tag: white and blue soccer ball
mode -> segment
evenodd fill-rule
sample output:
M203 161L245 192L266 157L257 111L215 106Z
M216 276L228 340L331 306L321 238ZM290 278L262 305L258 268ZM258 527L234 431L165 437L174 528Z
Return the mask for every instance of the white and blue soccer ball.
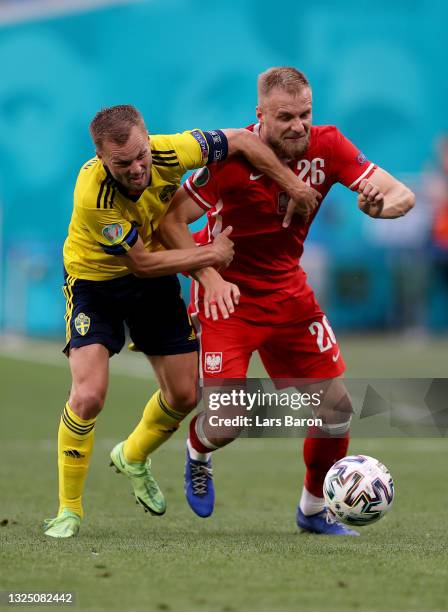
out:
M371 524L377 521L390 510L394 497L394 483L388 469L378 460L369 456L360 455L346 457L336 462L330 469L325 478L323 489L326 505L330 513L336 520L351 525L362 526Z

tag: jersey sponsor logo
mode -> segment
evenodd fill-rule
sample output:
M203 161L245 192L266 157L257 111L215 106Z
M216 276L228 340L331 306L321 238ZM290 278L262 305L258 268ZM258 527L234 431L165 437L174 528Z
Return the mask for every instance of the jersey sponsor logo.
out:
M193 180L193 184L198 187L202 187L206 185L208 182L210 178L210 172L208 168L209 167L204 167L200 169L194 174Z
M114 244L119 242L123 235L123 228L121 224L117 223L105 226L102 230L102 235L109 243Z
M280 192L278 195L278 200L277 213L280 214L284 215L286 213L288 204L290 197L286 192Z
M75 322L75 327L77 331L81 336L85 336L89 330L90 326L90 317L88 316L84 313L81 313L76 317Z
M254 181L264 176L264 174L263 173L259 174L255 174L251 173L249 179L250 177L250 180Z
M168 185L163 188L159 194L159 199L165 204L169 203L177 189L177 187L173 185Z
M216 373L221 372L222 368L222 352L205 352L205 371L209 373Z
M365 155L361 152L360 152L357 157L356 159L357 161L360 165L364 165L366 163L367 159Z

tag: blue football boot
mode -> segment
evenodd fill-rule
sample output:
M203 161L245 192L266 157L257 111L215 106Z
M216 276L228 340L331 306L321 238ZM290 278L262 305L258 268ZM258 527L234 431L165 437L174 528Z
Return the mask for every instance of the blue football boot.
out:
M215 497L213 481L213 474L211 464L211 458L206 462L197 461L192 459L187 448L186 452L185 475L185 494L189 505L194 512L199 516L203 518L210 516L213 513Z
M325 535L346 536L359 536L359 532L351 529L342 523L335 521L326 508L324 508L321 512L305 516L298 505L296 513L296 522L301 531L306 532Z

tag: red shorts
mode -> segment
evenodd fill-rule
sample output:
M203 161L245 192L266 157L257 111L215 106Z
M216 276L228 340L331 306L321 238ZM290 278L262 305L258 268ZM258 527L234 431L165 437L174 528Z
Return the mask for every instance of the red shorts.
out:
M312 290L307 284L298 296L282 291L257 298L241 295L240 303L228 320L213 321L205 318L199 291L198 284L195 280L192 285L192 300L188 309L201 346L200 353L200 375L204 378L245 378L252 353L258 350L262 361L270 378L334 378L345 372L345 364L335 337L326 317L316 300Z

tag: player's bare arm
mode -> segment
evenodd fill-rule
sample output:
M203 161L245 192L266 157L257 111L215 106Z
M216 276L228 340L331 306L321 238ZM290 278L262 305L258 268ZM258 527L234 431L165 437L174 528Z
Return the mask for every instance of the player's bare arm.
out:
M375 218L392 219L403 216L412 209L415 204L415 195L410 189L391 175L381 168L377 168L368 179L365 179L360 182L358 192L358 205L361 211L370 216Z
M222 130L228 139L229 155L237 153L243 154L254 167L271 178L286 191L291 198L290 206L291 214L296 213L308 218L317 207L321 198L321 194L298 178L288 166L282 163L270 147L264 143L259 137L248 130L244 129L228 129Z
M163 244L170 248L188 250L186 249L198 248L187 226L204 215L205 211L190 198L184 189L180 188L175 195L169 208L158 229L158 233ZM219 313L226 320L233 312L240 299L240 293L238 288L235 284L225 281L214 267L210 266L195 270L193 274L194 278L200 282L204 288L204 311L206 318L219 319Z
M175 194L166 213L159 224L158 230L158 234L162 242L167 248L176 249L190 249L196 247L196 243L187 226L202 217L206 211L202 208L191 198L183 187L180 187Z
M196 270L209 266L227 266L233 257L233 243L228 237L232 231L232 227L227 227L222 233L217 236L212 244L200 248L196 247L166 251L151 252L146 249L140 236L135 244L124 256L120 257L121 260L136 277L156 277L179 272Z

